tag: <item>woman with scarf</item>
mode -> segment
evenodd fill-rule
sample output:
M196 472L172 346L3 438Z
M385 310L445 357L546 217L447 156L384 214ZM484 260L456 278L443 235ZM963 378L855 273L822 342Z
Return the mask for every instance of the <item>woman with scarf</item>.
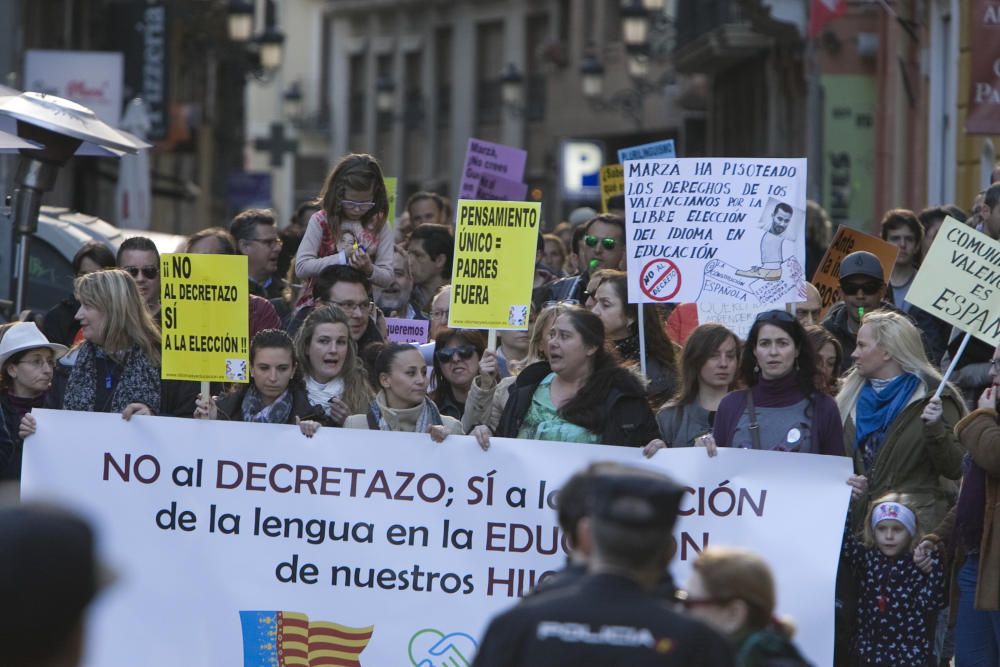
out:
M607 339L616 349L624 364L638 369L640 364L640 346L638 322L638 305L629 303L627 294L628 286L626 273L615 270L605 270L595 274L595 280L600 275L600 282L594 287L593 280L588 287L588 292L593 299L592 312L600 317L604 325ZM659 312L653 306L644 307L644 328L646 348L646 376L648 380L647 391L651 406L658 407L671 398L677 389L677 355L674 343L667 337Z
M959 480L963 453L953 429L966 412L961 395L949 384L938 399L932 396L941 382L941 376L925 356L919 332L905 316L889 311L875 311L864 316L857 337L857 346L852 356L856 365L845 380L836 400L843 418L845 449L855 459L857 507L865 508L869 501L891 491L909 495L921 526L937 526L955 499L956 487L950 480Z
M136 415L151 415L159 413L161 402L160 359L160 332L145 307L134 280L126 271L117 269L94 272L78 277L74 285L75 296L81 305L75 316L85 341L59 360L52 388L46 398L45 407L59 409L95 412L118 412L127 420ZM32 415L26 415L26 420L33 424Z
M366 413L352 415L345 420L344 427L350 428L421 433L429 433L434 442L441 442L450 434L463 434L462 424L458 420L440 413L436 405L426 396L427 382L426 364L419 349L409 344L391 343L379 351L375 361L375 373L380 389L369 405Z
M783 310L771 310L759 314L751 328L740 360L739 376L746 389L728 394L720 402L713 426L713 433L696 439L695 444L708 447L709 456L714 455L716 446L836 455L844 455L842 428L836 404L832 398L823 392L817 377L815 353L803 327L793 315Z
M22 322L5 326L0 346L0 407L4 418L6 434L9 438L9 449L0 441L0 481L20 479L23 440L19 434L21 419L34 408L43 406L46 395L52 383L56 360L66 353L67 348L60 344L50 343L34 323Z
M278 424L299 424L302 433L311 438L319 428L322 410L310 404L304 384L298 377L293 342L283 330L269 329L257 333L252 339L249 352L251 382L244 385L235 385L234 390L221 397L205 399L199 394L194 414L194 418Z
M350 337L348 318L340 308L331 305L318 307L307 316L295 339L295 350L299 366L302 370L309 402L323 415L321 420L324 425L341 426L349 415L366 410L372 397L365 368L358 356L355 342Z

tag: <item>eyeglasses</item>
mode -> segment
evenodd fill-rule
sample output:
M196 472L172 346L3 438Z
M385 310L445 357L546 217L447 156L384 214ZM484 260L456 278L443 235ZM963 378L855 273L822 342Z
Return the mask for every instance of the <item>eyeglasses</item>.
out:
M617 239L610 237L599 238L589 234L584 236L584 240L587 246L592 247L596 247L599 241L606 250L614 250L618 243Z
M36 369L41 369L42 367L55 368L56 362L54 358L42 357L37 357L33 358L25 358L18 361L17 364L24 364Z
M783 310L770 310L758 314L755 319L755 322L777 321L789 323L797 321L796 317L794 315Z
M575 299L565 299L563 300L550 300L543 303L543 308L547 308L555 306L580 306L580 301Z
M1000 371L1000 359L991 359L989 362L990 368L995 371Z
M475 347L471 345L464 345L457 347L446 347L435 350L435 356L440 363L445 363L453 361L456 354L460 360L470 360L476 351Z
M867 295L872 295L876 293L882 288L883 284L877 281L851 281L845 282L841 281L840 287L843 292L851 295L855 294L860 290Z
M433 310L430 314L431 320L436 321L446 321L449 317L450 310Z
M138 267L132 266L126 266L121 268L129 273L133 278L137 278L140 273L147 279L150 280L155 279L159 274L159 268L155 266Z
M360 302L353 302L349 301L345 302L340 302L328 300L326 302L339 308L346 313L357 312L363 314L370 309L372 305L372 301Z
M340 202L342 208L351 210L357 212L366 212L375 206L375 201L357 201L346 199L341 199Z
M250 241L260 243L270 248L281 245L283 241L278 237L274 237L266 239L256 239L258 238L247 239Z

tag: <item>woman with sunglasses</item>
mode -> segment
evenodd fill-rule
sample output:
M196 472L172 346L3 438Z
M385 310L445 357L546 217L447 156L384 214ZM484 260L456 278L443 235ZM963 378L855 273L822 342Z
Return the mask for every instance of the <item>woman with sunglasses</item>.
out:
M363 363L358 356L355 342L350 337L348 317L336 306L318 307L310 313L296 335L295 342L296 358L304 376L309 402L322 412L323 425L342 426L348 416L366 410L373 396L367 380L368 376Z
M81 304L75 318L80 322L84 342L59 360L52 388L46 398L46 407L94 412L119 412L127 421L131 416L157 414L161 407L160 354L160 333L143 302L133 279L126 271L115 269L86 274L75 280L75 295ZM29 413L24 420L34 420Z
M773 575L769 566L760 556L748 550L728 547L709 547L695 560L687 583L684 603L689 615L707 624L729 639L741 667L805 667L809 665L791 640L795 628L775 620L776 594Z
M379 385L379 391L369 405L366 413L351 415L343 425L348 428L403 432L428 433L435 442L441 442L450 434L460 435L464 433L461 422L440 412L435 404L427 395L427 376L425 362L419 350L410 344L392 343L378 350L374 365L375 375Z
M475 378L480 371L480 364L486 345L485 337L480 331L466 329L447 329L438 335L435 340L433 371L435 386L431 398L442 414L461 420L465 410L470 388ZM491 355L493 372L495 372L495 355Z
M656 417L659 428L660 437L649 443L644 449L643 454L649 458L661 449L668 447L693 447L698 438L711 432L717 411L723 398L735 388L739 361L739 341L737 335L719 323L706 323L695 328L683 349L681 368L680 386L675 396L659 410Z
M0 341L0 406L6 427L9 443L0 442L0 481L20 479L23 439L20 434L20 425L23 417L34 408L42 407L47 393L52 384L56 360L67 352L67 348L61 344L50 343L34 323L21 322L4 326L3 337Z
M194 417L198 419L236 421L277 424L297 424L304 435L311 438L320 427L324 411L311 404L304 385L299 377L293 342L284 331L275 329L260 331L251 341L249 352L250 368L250 382L246 384L235 384L229 392L219 397L198 397Z
M637 369L640 365L640 346L638 322L638 305L629 303L627 293L628 287L626 273L615 270L605 270L603 279L594 292L594 305L590 308L603 321L608 341L614 346L625 363ZM644 330L646 349L646 376L649 381L648 390L651 405L660 406L675 393L677 382L677 366L675 346L667 336L658 310L651 306L644 306Z
M751 328L741 356L738 376L747 389L730 393L720 402L712 433L696 440L696 445L707 446L710 457L715 454L715 446L839 455L844 455L843 432L837 405L831 397L824 393L817 377L815 353L802 325L792 314L782 310L771 310L759 314Z
M606 346L603 322L596 315L580 307L568 307L556 319L549 331L547 351L548 361L540 361L522 370L512 387L496 432L497 436L569 442L610 444L641 447L657 436L656 422L647 402L643 384L633 372L620 364L616 353ZM485 450L489 445L488 434L483 427L476 430L477 441Z
M961 394L948 383L939 399L933 396L941 381L941 375L926 357L919 332L905 315L877 310L864 316L853 355L855 367L846 378L836 399L843 421L844 447L854 458L856 496L862 503L890 492L905 493L911 497L921 526L937 526L949 509L957 491L955 483L961 476L963 451L953 429L966 412Z
M295 272L299 279L306 281L302 290L302 295L310 295L312 282L325 267L340 264L349 265L359 270L377 287L388 287L393 281L393 232L386 222L388 211L388 197L381 169L376 159L368 154L349 154L341 159L328 175L318 198L322 208L310 217L295 258ZM348 234L354 241L348 246L344 245L344 238ZM304 305L308 298L302 297L298 305Z

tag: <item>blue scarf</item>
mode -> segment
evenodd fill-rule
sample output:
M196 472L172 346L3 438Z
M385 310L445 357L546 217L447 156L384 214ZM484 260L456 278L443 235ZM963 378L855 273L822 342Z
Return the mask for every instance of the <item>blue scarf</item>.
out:
M876 392L870 381L866 382L859 395L855 416L855 447L860 448L864 445L865 462L866 472L874 461L874 457L885 438L888 428L906 406L920 382L918 377L910 373L903 373L887 384L880 392Z

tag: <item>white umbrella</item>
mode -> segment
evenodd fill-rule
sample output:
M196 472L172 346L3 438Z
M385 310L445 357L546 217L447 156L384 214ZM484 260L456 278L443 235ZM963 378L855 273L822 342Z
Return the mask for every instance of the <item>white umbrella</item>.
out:
M151 191L150 176L150 163L148 150L142 149L133 155L122 155L119 164L119 172L115 200L115 219L118 227L130 229L148 229L150 225ZM137 141L144 143L151 124L145 105L140 98L134 98L127 106L119 129L127 136L134 136Z

